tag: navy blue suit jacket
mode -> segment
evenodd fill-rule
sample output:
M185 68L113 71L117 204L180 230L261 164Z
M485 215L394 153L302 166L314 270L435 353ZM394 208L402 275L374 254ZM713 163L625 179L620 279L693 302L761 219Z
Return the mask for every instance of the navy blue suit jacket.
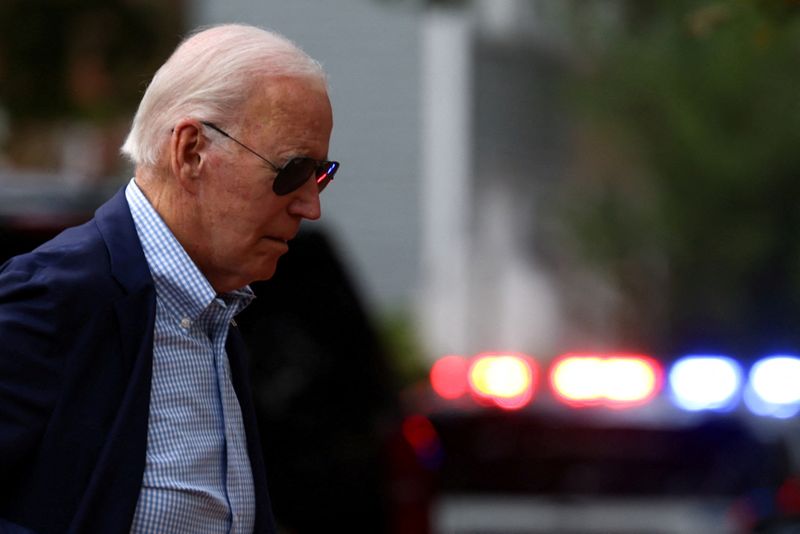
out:
M155 290L123 190L98 209L92 221L66 231L34 251L12 259L0 268L0 532L75 532L120 533L129 531L141 487L146 453L155 312ZM230 329L227 347L234 385L241 406L255 486L257 507L255 532L274 532L264 466L244 356L244 345L236 328Z

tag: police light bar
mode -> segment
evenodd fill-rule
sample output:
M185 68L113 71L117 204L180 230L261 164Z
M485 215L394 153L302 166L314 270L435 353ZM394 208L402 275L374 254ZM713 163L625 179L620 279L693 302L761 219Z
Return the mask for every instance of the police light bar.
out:
M760 416L787 418L800 414L800 356L776 354L757 361L751 368L746 381L742 365L729 356L712 354L690 354L679 359L671 366L668 376L668 388L672 403L679 408L690 411L730 411L736 409L741 399L752 414ZM638 407L651 402L664 387L664 372L658 361L648 355L621 353L567 353L553 360L549 368L548 381L552 395L559 402L575 408L600 407L619 409ZM535 360L522 353L487 352L469 358L456 355L445 356L433 364L430 374L431 387L444 400L454 400L468 396L481 405L510 410L520 409L531 403L537 391L539 370Z

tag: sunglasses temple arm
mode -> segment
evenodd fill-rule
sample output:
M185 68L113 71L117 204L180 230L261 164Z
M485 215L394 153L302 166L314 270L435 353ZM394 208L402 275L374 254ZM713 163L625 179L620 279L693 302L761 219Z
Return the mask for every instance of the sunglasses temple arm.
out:
M275 165L257 152L218 127L212 123L208 122L202 122L202 124L211 128L237 144L269 165L277 172L281 169Z

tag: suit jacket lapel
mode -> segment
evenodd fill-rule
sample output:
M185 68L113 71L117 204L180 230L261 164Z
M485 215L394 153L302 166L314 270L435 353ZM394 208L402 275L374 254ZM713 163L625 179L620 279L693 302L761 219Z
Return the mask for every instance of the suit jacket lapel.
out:
M252 393L249 380L249 371L247 367L246 348L241 335L237 327L229 327L226 349L231 369L232 381L240 405L246 433L248 452L253 473L254 486L256 495L256 516L254 528L255 533L272 533L276 532L267 485L267 480L262 448L258 431Z

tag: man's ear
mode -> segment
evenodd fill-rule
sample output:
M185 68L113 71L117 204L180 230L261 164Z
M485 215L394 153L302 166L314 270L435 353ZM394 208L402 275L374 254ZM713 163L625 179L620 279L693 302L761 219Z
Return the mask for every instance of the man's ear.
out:
M169 145L170 153L170 164L173 175L181 186L191 192L195 192L199 178L206 162L206 152L208 143L203 131L203 126L199 121L187 118L179 121L173 129Z

